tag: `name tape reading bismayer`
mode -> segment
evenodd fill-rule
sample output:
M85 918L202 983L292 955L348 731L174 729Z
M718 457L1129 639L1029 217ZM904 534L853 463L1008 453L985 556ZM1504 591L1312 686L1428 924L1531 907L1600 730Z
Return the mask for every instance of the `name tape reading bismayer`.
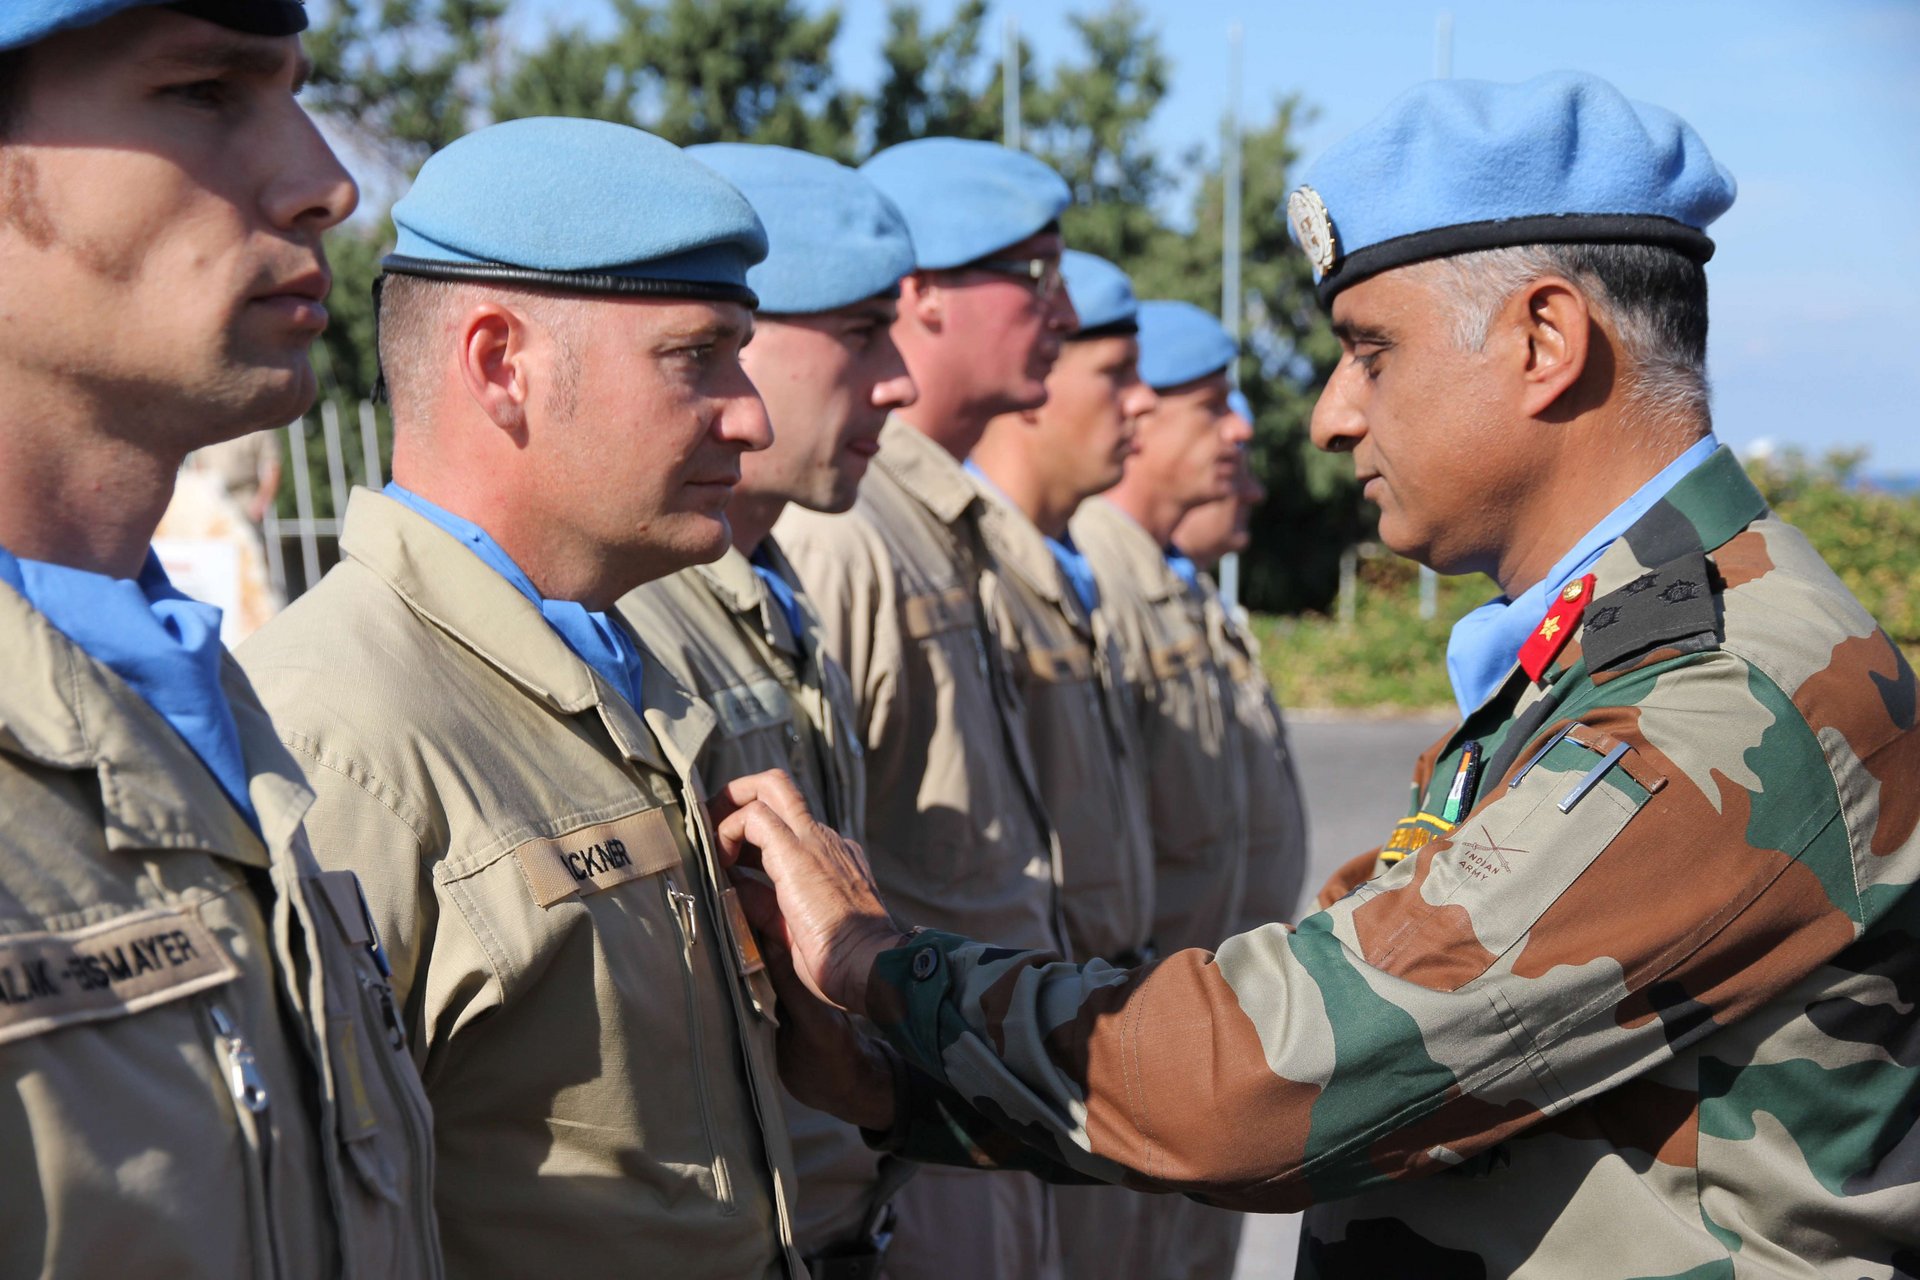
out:
M237 976L237 969L208 927L191 907L147 910L77 930L0 936L0 1043L21 1039L71 1024L124 1016L223 984Z

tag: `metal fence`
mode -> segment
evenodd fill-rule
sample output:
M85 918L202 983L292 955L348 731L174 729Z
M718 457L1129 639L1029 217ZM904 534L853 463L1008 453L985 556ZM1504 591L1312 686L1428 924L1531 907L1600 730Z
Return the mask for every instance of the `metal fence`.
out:
M274 589L288 601L306 591L339 557L338 540L351 487L360 484L376 489L383 485L390 444L383 449L383 411L371 402L361 400L346 413L337 402L325 401L311 414L286 427L282 491L262 525L268 571Z

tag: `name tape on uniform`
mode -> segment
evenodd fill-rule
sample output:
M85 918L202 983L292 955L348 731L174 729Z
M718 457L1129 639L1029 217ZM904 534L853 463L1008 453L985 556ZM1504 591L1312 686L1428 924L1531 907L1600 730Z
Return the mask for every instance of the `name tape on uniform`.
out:
M570 897L588 895L681 865L681 847L673 826L678 807L664 805L553 838L540 838L521 845L514 852L536 902L544 909Z
M192 907L146 910L72 931L0 936L0 1045L68 1025L128 1015L223 984L235 978L239 970Z

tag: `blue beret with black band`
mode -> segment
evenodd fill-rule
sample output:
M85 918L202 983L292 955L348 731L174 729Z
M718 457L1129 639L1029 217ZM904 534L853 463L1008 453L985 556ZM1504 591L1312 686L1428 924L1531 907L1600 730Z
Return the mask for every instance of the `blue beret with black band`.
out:
M1494 248L1543 243L1627 243L1666 246L1704 264L1715 247L1703 229L1733 204L1737 185L1685 120L1662 108L1629 100L1611 84L1591 74L1558 71L1517 85L1454 79L1424 83L1402 95L1380 117L1327 150L1310 166L1286 203L1290 231L1313 265L1319 297L1328 306L1340 290L1387 270L1423 260Z
M392 209L398 242L382 264L386 272L447 280L489 281L584 294L672 297L757 304L746 273L768 253L767 233L747 199L724 178L671 143L629 126L581 118L527 118L489 126L460 138L428 159L408 193Z
M0 9L0 51L31 45L59 31L94 25L129 9L161 4L164 0L34 0L30 3L9 2ZM246 33L275 37L297 34L309 25L304 5L297 0L172 0L165 8Z
M885 294L896 295L900 279L914 270L914 247L903 215L879 190L856 170L824 157L779 146L718 142L690 147L686 153L725 177L749 200L765 227L770 247L766 258L747 272L747 283L759 297L760 311L772 314L818 314Z
M1217 318L1193 304L1179 301L1153 300L1140 303L1138 316L1140 354L1139 369L1142 380L1156 391L1170 390L1226 370L1238 355L1238 346Z
M860 170L903 212L910 229L920 270L954 269L994 254L1052 226L1071 202L1071 191L1063 178L1038 158L993 142L937 136L900 143L876 153Z
M1132 334L1138 331L1138 305L1130 278L1117 265L1095 255L1069 249L1062 254L1060 270L1080 327L1066 337L1068 341Z

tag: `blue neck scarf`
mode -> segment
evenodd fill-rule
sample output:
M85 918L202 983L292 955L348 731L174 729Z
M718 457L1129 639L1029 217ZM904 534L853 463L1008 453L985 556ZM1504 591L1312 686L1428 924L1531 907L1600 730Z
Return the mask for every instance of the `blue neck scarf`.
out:
M1069 534L1063 534L1059 539L1047 537L1046 542L1063 575L1089 616L1096 610L1100 601L1098 586L1091 566L1084 554L1078 551Z
M1090 564L1073 543L1069 534L1063 534L1059 540L1043 534L1045 542L1067 581L1087 612L1091 614L1099 602L1099 592ZM1019 509L1000 486L972 460L968 459L963 465L965 470L1010 506Z
M1550 602L1571 581L1584 575L1616 540L1687 475L1719 448L1711 433L1672 462L1590 530L1541 580L1512 600L1500 596L1465 615L1451 630L1447 653L1448 674L1463 718L1496 692L1517 659L1518 650L1546 612Z
M484 529L391 481L382 492L411 509L456 538L532 603L572 651L595 670L637 710L642 706L643 661L638 649L622 627L605 612L591 612L578 602L545 600L524 572Z
M137 580L118 579L70 567L17 558L0 547L0 580L9 584L76 645L114 673L162 717L209 771L224 793L257 834L261 828L248 794L248 775L236 722L220 681L223 648L220 641L221 609L178 593L151 550Z
M749 559L754 572L766 587L785 617L796 644L802 643L803 634L801 616L794 589L774 568L766 551L766 544L762 541Z
M1169 547L1164 553L1167 565L1189 589L1198 589L1198 568L1192 559Z

